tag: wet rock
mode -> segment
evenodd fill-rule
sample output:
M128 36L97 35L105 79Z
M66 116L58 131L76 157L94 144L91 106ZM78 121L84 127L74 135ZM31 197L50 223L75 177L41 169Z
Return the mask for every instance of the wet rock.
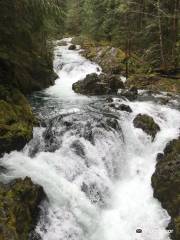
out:
M7 169L3 166L0 165L0 175L2 173L6 173L7 171Z
M99 203L103 201L103 198L101 192L98 188L96 184L94 183L92 183L87 185L86 183L83 183L81 187L81 189L85 194L86 192L87 197L91 200L91 202L95 204Z
M111 104L110 106L117 110L118 110L131 113L132 111L132 109L130 108L131 107L125 104L115 105L117 104Z
M132 108L131 110L130 106L123 104L122 103L119 107L119 110L124 111L131 113L132 112Z
M37 232L33 231L30 233L29 240L42 240L41 236L37 233Z
M105 83L101 82L101 81L98 75L94 73L92 74L88 74L84 80L78 81L78 82L73 84L73 90L77 93L91 95L100 95L107 94L110 90Z
M138 115L137 115L133 122L135 127L137 128L141 128L145 133L151 136L153 140L154 140L154 139L156 135L160 130L160 127L155 122L152 117L149 116L144 114L145 115L140 114Z
M136 233L142 233L143 232L142 229L136 229Z
M106 80L108 83L112 93L117 93L118 89L124 89L124 84L119 76L120 75L116 75L112 74L114 75L106 75L107 80Z
M138 96L138 91L136 87L131 87L131 88L123 90L122 92L121 90L120 96L124 97L131 101L136 100Z
M73 149L76 154L82 157L85 157L85 152L83 144L78 140L74 141L71 145L72 150Z
M170 99L166 98L160 98L159 100L160 104L165 105L167 105L168 104Z
M162 160L163 160L164 154L160 153L158 153L157 156L157 160L158 162Z
M106 102L111 103L113 102L113 98L112 97L108 97L107 99L106 97Z
M88 74L85 79L73 84L73 90L77 93L91 95L103 95L112 93L114 94L115 93L116 94L119 88L124 88L124 85L119 76L113 75L102 74L98 75L95 73L91 74Z
M180 238L180 214L179 216L180 210L180 138L178 138L168 143L164 151L164 155L162 156L160 161L157 161L156 169L155 172L152 177L152 186L154 189L154 197L156 197L162 204L163 208L165 208L168 212L171 217L171 222L169 225L169 229L173 230L172 234L171 236L173 240L179 240Z
M111 195L109 187L105 185L104 180L99 177L98 175L94 177L97 178L98 178L99 181L97 182L92 179L90 179L86 181L82 182L81 189L86 195L86 197L94 204L99 206L97 207L103 207L101 208L107 207L109 203L108 200Z
M72 44L73 45L70 45L68 49L71 50L76 50L76 45Z
M111 118L107 118L106 122L108 126L111 126L109 127L117 131L121 130L120 126L117 120L118 119Z
M91 111L88 112L82 112L75 114L72 113L58 116L52 119L49 123L46 129L43 134L45 146L42 146L41 150L45 151L49 151L53 152L61 147L63 136L69 132L70 135L75 135L81 138L81 137L88 141L92 144L95 144L96 135L103 134L104 130L109 131L114 131L114 130L118 131L121 136L123 132L119 126L118 119L112 114L104 113L104 114ZM76 154L78 154L82 157L85 155L83 143L76 141L70 146Z
M0 239L7 240L13 239L14 240L23 240L28 239L31 231L35 226L37 222L40 209L39 210L39 205L45 197L44 193L43 188L35 184L33 184L30 178L26 177L24 180L20 179L15 180L6 185L4 184L0 184Z
M113 103L109 106L112 107L117 110L124 111L131 113L132 111L132 110L128 105L124 104L117 105L114 103Z

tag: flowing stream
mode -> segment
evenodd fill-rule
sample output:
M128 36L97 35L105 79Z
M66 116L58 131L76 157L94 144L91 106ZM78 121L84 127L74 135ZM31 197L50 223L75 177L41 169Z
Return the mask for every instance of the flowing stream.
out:
M161 205L153 196L153 191L151 185L151 176L155 170L156 158L157 153L162 152L166 144L171 140L178 137L180 124L180 113L177 108L178 103L175 99L166 106L160 104L156 101L158 97L164 97L164 94L149 97L143 90L140 97L137 101L131 102L116 96L113 97L116 104L124 103L130 106L134 112L130 113L114 110L106 100L107 96L95 97L88 97L75 94L72 90L72 83L84 78L89 73L98 72L98 66L81 56L78 50L68 50L70 39L65 39L67 46L56 46L55 51L54 67L59 76L55 85L43 91L35 93L30 98L34 110L42 120L42 126L34 129L34 136L31 142L20 152L15 151L5 155L1 162L9 170L3 177L4 182L19 177L30 176L35 183L42 185L48 198L41 206L41 215L36 230L43 240L169 240L169 233L166 229L170 219L166 211L162 209ZM138 113L148 114L158 123L161 129L154 141L140 129L133 128L133 120ZM136 229L141 229L142 233L137 233Z

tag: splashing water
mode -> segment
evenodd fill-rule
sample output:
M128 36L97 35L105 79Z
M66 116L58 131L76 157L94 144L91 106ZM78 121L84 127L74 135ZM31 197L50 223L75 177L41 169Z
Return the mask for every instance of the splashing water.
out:
M153 191L151 187L151 177L155 169L157 153L162 152L166 144L171 140L178 137L180 124L180 113L176 110L167 106L162 106L150 101L143 101L129 102L114 97L114 102L127 104L134 110L131 114L110 109L104 97L86 97L75 94L72 90L72 83L84 78L88 73L97 72L97 65L81 57L78 50L74 51L68 50L71 39L65 39L67 46L59 46L55 48L55 54L54 67L59 76L55 85L42 92L34 94L31 99L35 111L41 118L46 120L46 127L35 128L33 140L20 152L15 151L5 155L1 160L2 164L8 169L8 173L1 176L4 182L19 177L30 176L35 183L42 185L48 198L41 206L41 215L36 230L44 240L165 240L169 240L169 234L166 228L170 220L168 215L157 200L153 198ZM158 123L161 129L153 142L142 130L134 128L133 120L138 113L148 114ZM136 233L136 229L141 229L143 233Z

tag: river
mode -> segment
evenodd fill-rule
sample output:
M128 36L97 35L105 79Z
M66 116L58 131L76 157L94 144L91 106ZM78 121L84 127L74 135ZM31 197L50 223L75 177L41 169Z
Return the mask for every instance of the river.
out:
M56 46L55 51L54 68L59 76L54 86L40 92L34 93L30 98L34 111L42 121L41 127L34 128L34 136L30 143L20 152L15 151L4 156L1 163L9 170L4 176L4 180L8 181L18 177L30 176L34 182L43 186L48 199L41 204L41 215L36 230L43 240L169 240L169 233L166 229L170 219L166 211L162 209L161 205L153 196L153 190L151 186L151 177L155 169L157 153L162 152L168 142L173 139L178 137L180 124L180 113L177 109L177 103L176 98L166 106L160 104L155 101L159 96L149 98L146 93L142 91L139 100L132 102L113 95L114 100L117 104L124 103L130 106L133 112L129 113L115 110L111 108L106 100L107 96L93 97L78 95L72 91L72 83L84 78L89 73L98 72L99 66L82 57L78 50L68 50L70 39L65 39L67 46ZM140 129L134 128L133 120L138 113L149 114L161 128L154 141ZM164 93L160 93L160 97L164 97ZM137 229L141 229L141 233L137 233Z

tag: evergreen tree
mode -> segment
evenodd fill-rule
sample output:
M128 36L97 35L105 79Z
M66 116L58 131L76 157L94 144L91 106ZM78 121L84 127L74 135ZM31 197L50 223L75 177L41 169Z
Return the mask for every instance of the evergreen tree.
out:
M70 21L73 28L77 34L82 33L98 41L101 40L106 40L110 41L112 45L120 47L126 51L128 55L132 53L136 53L141 58L142 62L148 62L153 69L158 68L163 70L174 69L178 67L179 63L179 54L180 49L179 32L180 28L179 21L179 14L180 0L101 0L103 1L95 0L78 0L78 7L72 4L76 0L69 0L72 5L68 5L68 12L72 14L67 14L67 21ZM74 25L78 22L77 26Z

